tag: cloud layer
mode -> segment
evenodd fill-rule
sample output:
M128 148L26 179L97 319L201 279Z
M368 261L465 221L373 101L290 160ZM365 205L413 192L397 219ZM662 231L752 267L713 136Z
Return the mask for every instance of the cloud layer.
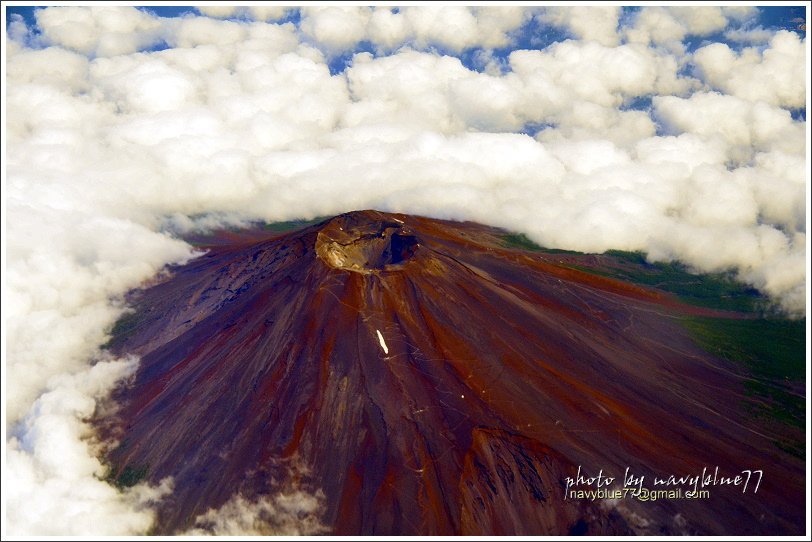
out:
M627 14L618 8L413 7L401 8L333 7L303 9L207 7L181 17L165 18L130 7L55 7L37 11L37 28L13 19L6 29L6 267L7 379L8 467L12 480L7 519L9 534L129 534L145 532L151 521L149 502L171 491L171 484L119 493L106 484L84 421L114 382L132 370L132 360L106 360L98 348L123 310L122 294L155 276L166 263L187 261L195 252L167 232L205 225L306 218L368 208L482 222L523 232L544 246L585 251L644 250L653 260L679 260L701 271L733 271L793 314L804 312L806 296L806 123L796 113L805 106L808 45L794 32L772 29L766 42L747 29L759 12L753 8L647 7ZM212 514L206 521L228 530L240 525ZM554 30L563 34L547 46L532 45ZM741 38L725 44L708 38L724 32ZM709 40L692 49L683 41L691 37ZM268 511L283 503L250 504ZM234 509L250 506L235 497Z

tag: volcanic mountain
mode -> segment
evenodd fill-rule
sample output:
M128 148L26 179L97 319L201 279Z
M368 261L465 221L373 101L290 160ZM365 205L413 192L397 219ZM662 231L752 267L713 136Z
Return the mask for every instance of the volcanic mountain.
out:
M133 312L118 322L108 349L116 355L137 355L142 360L135 376L120 386L94 420L102 440L117 443L104 453L112 481L124 487L142 479L154 484L171 477L174 492L159 504L155 534L178 534L207 527L206 518L234 503L279 503L278 496L308 494L316 504L306 514L318 524L313 532L339 535L802 534L804 525L804 462L774 445L775 434L741 406L747 395L741 370L701 349L680 323L683 316L721 313L682 304L667 294L583 271L553 254L505 247L495 227L360 210L291 232L223 233L207 239L202 256L169 271L129 297ZM266 506L262 524L271 533L280 522Z

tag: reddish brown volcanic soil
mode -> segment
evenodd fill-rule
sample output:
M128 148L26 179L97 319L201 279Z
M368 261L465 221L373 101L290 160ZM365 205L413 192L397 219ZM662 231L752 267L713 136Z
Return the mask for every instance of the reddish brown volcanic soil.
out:
M132 296L135 313L126 319L110 350L142 356L136 377L113 395L119 411L98 415L100 433L123 443L105 456L118 474L142 471L153 484L171 475L176 487L159 509L158 534L182 532L194 526L195 517L241 493L248 501L297 488L321 496L320 520L331 535L426 535L699 534L744 535L804 534L804 462L782 452L741 408L745 391L735 370L700 350L677 322L680 315L702 313L662 294L561 266L554 255L503 248L491 227L363 210L288 234L223 235L209 243L207 253ZM762 468L761 486L710 485L708 499L565 498L565 478L575 478L580 465L583 476L615 476L614 490L622 487L627 467L654 490L653 478L718 472L727 477ZM572 488L595 490L596 483Z

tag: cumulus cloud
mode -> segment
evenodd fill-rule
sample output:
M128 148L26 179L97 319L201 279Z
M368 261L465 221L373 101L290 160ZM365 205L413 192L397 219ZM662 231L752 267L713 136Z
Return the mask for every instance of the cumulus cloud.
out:
M621 108L637 99L655 94L684 95L697 86L696 80L679 76L679 62L673 55L658 53L639 44L628 44L616 47L606 47L596 42L575 42L567 41L553 45L542 51L521 50L511 53L509 59L510 72L505 76L506 81L519 92L520 97L513 114L524 123L545 125L536 136L541 140L548 141L563 137L592 138L606 138L621 143L629 143L654 134L656 126L647 112L628 110Z
M569 6L567 7L547 7L538 18L543 22L568 29L573 35L584 41L590 41L594 40L606 46L616 46L619 42L619 37L617 33L618 21L621 10L620 6Z
M152 525L154 513L150 505L171 493L172 479L165 479L157 488L141 484L122 492L103 481L107 469L94 456L92 431L85 420L93 414L96 402L104 396L115 382L133 373L137 364L137 359L123 360L106 360L77 373L54 375L47 390L38 397L21 426L11 430L6 449L6 467L3 484L7 489L7 533L13 536L101 536L142 534Z
M271 6L255 5L246 7L248 15L254 20L268 22L277 21L285 18L292 8L281 6Z
M806 69L807 61L804 45L796 33L787 31L781 31L774 35L770 42L770 47L761 51L757 48L746 48L739 54L732 51L728 45L723 43L710 44L696 51L694 55L694 61L700 75L709 85L726 93L753 101L763 101L775 106L791 108L799 108L804 106L806 98L806 79L803 75Z
M792 120L789 110L774 107L763 101L753 102L732 96L711 92L697 92L687 99L674 96L656 96L653 101L654 112L667 129L680 133L687 132L707 135L720 134L732 147L729 158L737 162L748 161L754 152L782 149L792 154L803 154L805 148L803 123Z
M467 48L478 46L491 48L505 46L508 42L507 33L519 27L524 21L527 14L521 8L511 7L491 7L471 8L455 6L428 6L419 8L406 8L401 12L412 29L416 47L436 46L459 52Z
M237 18L268 22L284 19L293 8L272 5L268 6L257 5L249 6L210 6L196 6L195 9L200 13L208 17L217 18Z
M724 15L728 20L737 22L741 24L756 19L759 14L759 9L754 6L725 6L721 8Z
M398 54L375 59L367 55L356 55L353 65L345 71L354 102L347 111L347 119L353 124L385 121L416 125L443 132L463 129L463 125L452 114L447 95L449 86L453 81L468 77L472 74L457 58L410 51L405 51Z
M36 11L37 23L42 33L45 44L52 44L95 56L113 56L132 53L159 43L162 39L163 27L157 18L133 7L115 7L100 6L96 7L53 7Z
M237 11L238 8L234 6L222 6L208 5L206 6L196 6L197 11L206 16L216 18L226 18L233 17Z
M751 21L753 9L647 7L619 25L617 8L547 8L430 6L402 8L305 8L299 23L272 24L286 15L272 8L199 8L204 15L165 19L131 8L49 8L38 11L39 42L19 18L11 23L6 44L6 146L5 167L7 380L8 464L15 491L9 494L8 532L23 534L128 534L146 532L152 519L149 506L172 486L119 492L98 479L102 470L84 420L117 379L127 376L133 361L105 359L99 348L124 308L123 294L155 276L166 263L187 261L195 251L168 233L255 220L288 220L369 208L483 222L523 232L544 246L598 252L610 249L643 250L654 260L681 260L701 271L730 270L798 315L806 302L806 123L793 118L789 109L805 106L805 77L786 78L780 71L805 64L805 42L788 32L773 32L764 47L735 49L713 42L690 54L680 41L688 35L713 36ZM222 532L255 529L251 517L283 517L287 505L281 496L254 503L236 499L197 527ZM544 48L498 53L535 13L576 37ZM490 69L478 71L453 54L472 50ZM352 59L345 71L332 74L327 62L338 53ZM299 495L297 507L317 512L313 495ZM61 467L53 450L67 450ZM368 52L356 52L360 42L369 42Z
M723 7L715 7L671 6L668 9L671 14L686 27L688 33L693 35L704 36L724 29L728 23ZM732 14L737 12L728 12Z
M6 27L6 34L12 43L12 46L18 44L26 44L32 41L31 31L26 24L23 18L20 14L12 13L8 15Z
M166 261L182 261L191 257L191 251L184 244L132 222L77 209L76 192L59 186L65 181L39 179L41 186L37 193L19 194L20 186L10 186L5 217L16 225L8 230L7 256L14 263L6 269L7 320L6 329L9 336L7 375L16 384L7 391L7 420L13 423L24 416L28 405L42 392L50 378L67 370L79 370L105 340L105 332L121 313L122 307L114 298L157 273Z
M206 17L189 17L168 23L175 27L169 37L168 42L170 46L184 49L204 45L223 46L241 41L246 38L247 24L230 21L222 21Z
M673 41L679 42L689 35L704 36L723 31L728 25L728 17L740 20L747 17L749 12L737 10L726 10L721 7L668 6L670 7L644 7L636 14L633 24L625 29L627 39L632 42L663 44Z
M364 39L371 12L371 8L351 6L323 6L302 8L302 19L300 27L305 36L310 37L331 52L337 54L354 49L355 45Z
M57 88L69 95L80 93L91 88L87 83L87 76L90 63L86 56L56 47L50 47L40 50L22 49L11 55L6 64L6 73L8 78L13 80L20 85L36 85L42 88Z
M491 6L469 7L447 5L397 8L381 7L334 6L301 8L302 21L300 27L306 38L321 48L331 57L353 50L361 41L367 41L379 51L388 52L406 45L419 49L436 48L456 53L476 47L492 48L505 47L511 43L513 33L532 17L533 9L517 7L499 7Z
M299 490L282 492L270 497L261 497L254 503L237 494L219 509L211 509L194 520L196 527L183 534L186 536L214 535L219 536L307 536L326 534L328 530L321 521L319 516L322 506L323 495L319 493L314 495Z
M731 29L725 32L725 39L732 42L755 44L757 45L766 44L772 39L774 33L759 26L751 29L745 29L739 28Z
M536 133L535 137L540 141L547 142L565 139L570 140L595 139L600 138L614 143L622 147L628 147L632 146L642 139L655 135L657 126L648 113L643 111L622 111L612 107L608 107L586 101L575 101L571 106L568 114L558 114L548 118L556 124L545 128Z

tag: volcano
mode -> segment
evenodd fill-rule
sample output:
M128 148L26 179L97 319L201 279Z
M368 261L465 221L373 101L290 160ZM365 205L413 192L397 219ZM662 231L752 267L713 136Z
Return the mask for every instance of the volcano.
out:
M113 354L141 357L136 375L118 387L93 421L103 442L114 443L103 454L112 482L124 487L142 480L155 484L170 478L174 491L158 505L154 534L180 534L212 527L218 514L243 504L262 511L251 521L269 535L291 522L310 525L312 533L341 535L804 534L804 461L775 445L776 432L793 430L768 427L741 405L748 396L741 369L699 347L680 322L691 315L741 319L742 315L685 305L664 292L601 276L588 270L590 261L507 247L495 227L373 211L346 213L293 232L224 232L204 240L203 255L168 272L130 295L131 313L118 322L108 348Z

